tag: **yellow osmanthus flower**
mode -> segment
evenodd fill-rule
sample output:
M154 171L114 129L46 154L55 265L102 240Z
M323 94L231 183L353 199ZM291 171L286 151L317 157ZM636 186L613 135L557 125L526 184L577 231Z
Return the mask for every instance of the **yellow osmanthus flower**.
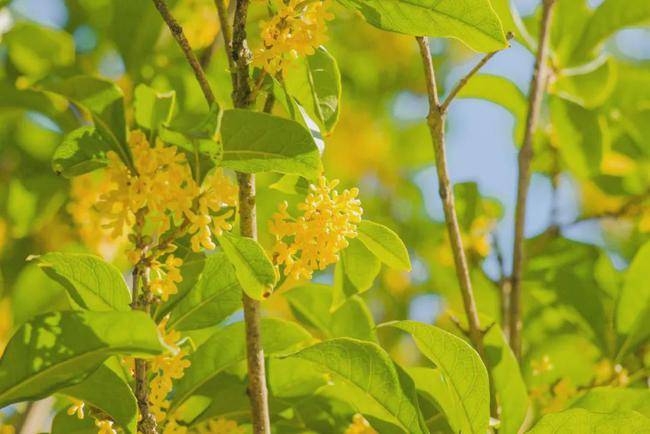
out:
M538 376L551 371L555 368L551 361L549 355L543 355L540 360L531 360L532 376Z
M177 293L177 283L181 282L182 278L180 268L183 264L183 260L170 254L167 257L163 264L156 260L154 260L150 268L152 277L150 284L150 289L153 294L159 296L162 301L167 301L169 296Z
M295 219L287 211L288 206L286 202L282 203L270 222L270 232L277 238L273 250L273 258L277 266L284 265L284 274L297 280L304 278L310 279L315 270L322 269L338 261L338 253L348 245L347 238L357 237L357 225L361 220L362 212L361 204L357 197L359 192L357 188L345 190L340 194L334 189L338 184L338 179L330 182L321 176L316 185L310 185L310 191L303 202L297 208L304 213Z
M126 237L111 237L111 231L104 227L110 223L110 218L101 213L96 206L101 196L109 191L113 186L105 171L98 172L85 174L72 179L70 189L70 201L66 208L71 217L79 237L85 246L109 260L113 258L119 249L120 245L126 241Z
M133 154L134 164L137 174L132 173L114 152L110 152L107 170L110 186L100 197L98 207L108 218L113 237L121 236L126 228L131 228L135 223L136 215L144 213L148 220L148 230L157 235L164 233L184 218L188 219L193 251L199 251L203 248L212 249L216 247L211 236L231 229L230 219L234 216L237 199L237 188L221 170L215 170L207 176L200 187L192 177L191 169L184 155L175 146L166 146L159 142L152 148L143 133L137 130L130 133L129 144ZM141 259L141 252L135 251L129 254L129 259L134 263Z
M10 297L5 297L0 300L0 355L2 355L7 342L11 332L13 325L12 303Z
M186 350L181 349L178 344L181 338L180 333L172 330L167 330L166 325L169 318L165 318L160 323L158 327L163 339L170 351L166 354L154 358L151 363L151 370L153 376L150 382L150 388L149 399L151 412L159 423L165 421L167 409L169 408L170 403L167 397L173 386L173 381L182 378L184 369L190 366L190 362L184 359L187 355ZM174 419L170 417L169 422L173 425L177 424Z
M197 426L196 429L197 434L242 434L246 431L241 427L234 421L222 418L214 420L210 420Z
M117 434L117 430L113 428L113 421L107 420L96 420L95 424L99 428L98 433L99 434Z
M15 434L16 432L14 427L10 425L0 425L0 434Z
M333 19L334 15L327 11L328 1L312 0L290 0L286 2L280 2L277 13L269 20L262 22L261 38L263 46L255 50L253 62L255 66L261 67L269 73L274 75L278 72L285 70L292 60L300 56L313 54L316 48L328 40L326 34L327 28L326 21Z
M376 430L374 430L366 419L360 414L354 414L352 424L349 425L344 434L378 434Z
M76 415L78 419L83 419L85 415L84 416L84 411L85 403L82 401L74 398L70 398L71 402L72 400L72 404L66 411L68 415L73 416L71 415Z
M567 406L571 398L577 394L577 391L569 379L563 378L552 387L552 391L553 397L545 407L543 411L545 413L551 413L560 411Z

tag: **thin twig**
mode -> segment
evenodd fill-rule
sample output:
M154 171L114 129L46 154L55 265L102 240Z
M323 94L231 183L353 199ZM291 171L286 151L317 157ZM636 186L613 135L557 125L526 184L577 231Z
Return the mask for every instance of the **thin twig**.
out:
M503 251L497 237L496 233L493 232L491 238L493 247L499 268L499 277L498 284L500 292L500 322L503 333L509 340L509 313L510 291L510 282L506 272Z
M459 282L465 310L468 322L470 339L479 353L484 356L484 348L481 335L479 319L470 278L468 264L462 244L461 234L455 208L455 202L447 167L444 130L445 116L439 104L435 74L427 40L423 37L417 37L423 62L430 107L427 119L433 144L439 183L439 194L442 201L446 224L453 253L456 271Z
M513 250L513 268L511 280L510 316L510 344L516 357L521 359L521 332L522 328L521 293L521 280L524 261L524 231L526 216L526 206L531 174L530 168L533 156L533 141L534 133L538 123L543 95L545 90L545 79L547 71L547 59L552 8L555 0L543 0L543 8L540 29L539 44L529 93L528 112L523 143L518 156L518 177Z
M475 74L477 74L489 60L502 50L487 53L456 85L445 99L440 106L440 110L444 113L446 113L450 104L463 88ZM510 31L507 35L508 40L512 39L513 35Z
M498 417L498 409L494 387L483 341L483 336L470 277L469 267L463 247L461 233L455 208L455 201L447 166L445 143L445 113L439 103L435 73L427 39L423 37L416 37L419 46L422 59L429 103L429 111L427 120L434 150L439 187L439 194L442 201L446 225L454 259L455 267L467 320L469 338L488 370L490 389L490 409L492 417Z
M181 26L171 14L164 0L152 0L170 30L172 35L182 50L189 64L194 72L197 81L204 95L207 102L211 106L216 100L203 70L197 58L192 50Z

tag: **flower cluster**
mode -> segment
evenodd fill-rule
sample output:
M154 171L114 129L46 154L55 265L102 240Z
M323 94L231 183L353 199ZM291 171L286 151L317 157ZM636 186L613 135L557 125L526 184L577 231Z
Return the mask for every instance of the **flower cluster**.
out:
M184 370L191 365L189 361L184 359L187 354L186 350L181 349L179 345L180 337L180 333L166 329L167 317L160 322L158 327L164 341L171 351L166 354L155 357L151 363L151 369L153 376L150 382L150 390L149 399L151 412L160 424L166 419L166 413L170 403L167 398L173 386L173 381L182 378ZM169 424L173 426L177 423L170 418ZM169 432L175 432L170 429Z
M377 431L373 429L367 420L360 414L354 414L352 424L349 425L344 434L377 434Z
M153 260L150 267L152 277L149 288L152 293L157 296L163 301L167 301L170 295L177 293L177 288L176 284L182 281L182 277L180 271L180 267L183 263L182 259L176 257L171 254L170 253L162 264L157 258Z
M348 245L347 238L354 238L357 234L357 225L361 220L363 211L358 197L358 189L345 190L340 194L334 189L338 184L337 180L328 182L325 177L320 177L317 185L310 185L310 191L303 202L297 208L304 213L296 219L287 212L288 206L286 202L280 205L279 211L275 213L270 224L270 232L277 238L273 250L273 257L277 266L284 265L284 274L298 280L304 277L310 279L314 270L322 269L338 261L338 253Z
M242 434L245 432L243 428L239 426L235 421L220 418L215 420L210 420L196 427L197 434Z
M112 187L105 193L101 195L99 207L110 219L113 236L120 236L126 227L133 227L137 212L144 210L153 222L153 231L159 234L169 230L173 222L186 218L191 222L190 231L195 237L191 242L196 251L202 245L207 248L215 248L208 241L211 235L210 224L217 234L230 227L226 220L233 215L233 210L228 208L223 212L224 207L236 207L237 191L233 183L219 169L208 175L200 187L193 179L190 167L185 157L173 146L166 146L159 142L152 148L141 131L131 132L129 143L134 157L134 164L137 174L133 174L121 161L115 153L109 152L110 163L107 169ZM198 210L193 209L198 200ZM219 214L211 217L210 212Z
M112 259L117 252L120 245L126 241L125 237L111 237L111 231L105 227L110 224L110 219L102 214L95 206L102 195L106 194L112 187L111 181L104 171L98 172L85 174L72 179L70 190L70 201L67 206L67 210L71 217L79 237L84 244L94 252L99 254L108 259Z
M183 29L190 46L195 49L207 47L211 44L217 35L220 29L219 21L214 9L214 2L211 0L186 0L178 3L173 14L180 23Z
M270 20L263 22L261 31L262 47L256 50L254 54L254 65L264 68L268 73L273 74L284 70L291 61L299 56L313 54L316 48L327 40L326 32L327 30L326 21L335 17L327 11L328 4L327 0L321 1L290 0L281 3L277 12Z
M83 401L74 398L70 398L71 402L72 400L72 404L67 410L67 414L71 416L76 415L78 419L83 419L85 416L84 410L85 404Z

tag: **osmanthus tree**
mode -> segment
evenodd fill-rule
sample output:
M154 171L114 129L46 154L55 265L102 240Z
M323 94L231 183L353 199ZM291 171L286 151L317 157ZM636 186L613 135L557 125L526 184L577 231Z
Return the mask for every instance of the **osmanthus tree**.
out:
M506 0L340 0L337 7L325 1L116 1L108 2L67 1L74 38L66 31L19 20L1 38L7 56L2 59L3 155L0 171L3 202L0 244L7 287L26 288L3 292L1 338L8 337L0 363L0 407L8 409L3 432L26 432L42 398L56 397L51 433L391 433L650 432L649 376L650 252L649 236L650 69L603 48L603 43L618 30L650 21L649 2L606 0L595 9L577 0L543 0L537 13L522 20ZM350 45L360 32L357 14L389 40L391 32L409 36L413 74L427 91L427 133L435 165L445 225L404 218L391 223L374 203L365 212L357 188L340 188L321 161L341 117L342 83L353 83L360 68L346 41L332 39L342 57L335 59L326 46L335 14L345 17ZM512 273L491 282L479 267L490 249L488 233L501 214L499 203L480 196L476 184L451 185L446 155L446 118L457 98L484 98L513 113L519 154ZM561 174L572 176L586 201L582 218L615 221L610 249L630 261L623 271L614 268L605 250L565 238L560 220L538 237L524 240L528 188L532 171L549 176L557 188ZM371 286L382 290L388 280L433 257L427 264L451 300L450 315L437 326L400 318L376 324L364 296ZM513 40L536 56L527 97L509 80L479 70ZM446 69L445 58L429 48L429 38L455 39L482 56L475 67L443 93L438 71ZM417 364L399 356L399 345L407 335L418 349ZM63 243L71 227L56 218L62 205L83 246ZM116 81L104 78L117 61L126 72ZM362 48L390 65L379 44ZM372 97L359 88L359 99L373 107ZM349 141L349 156L364 144ZM55 173L41 171L46 160ZM334 165L348 164L344 153ZM41 149L38 140L54 144Z

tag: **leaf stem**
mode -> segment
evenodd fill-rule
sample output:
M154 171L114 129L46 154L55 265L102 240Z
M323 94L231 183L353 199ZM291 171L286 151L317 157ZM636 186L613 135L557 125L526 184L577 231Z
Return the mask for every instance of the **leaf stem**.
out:
M533 156L533 136L539 120L542 100L545 89L546 76L548 66L546 61L549 49L549 33L552 11L555 0L543 0L539 42L529 93L528 111L523 144L518 155L518 176L513 249L513 266L511 280L509 331L510 335L510 344L517 359L521 359L522 305L521 300L521 281L524 262L524 231L526 216L526 205L531 173L530 169Z

